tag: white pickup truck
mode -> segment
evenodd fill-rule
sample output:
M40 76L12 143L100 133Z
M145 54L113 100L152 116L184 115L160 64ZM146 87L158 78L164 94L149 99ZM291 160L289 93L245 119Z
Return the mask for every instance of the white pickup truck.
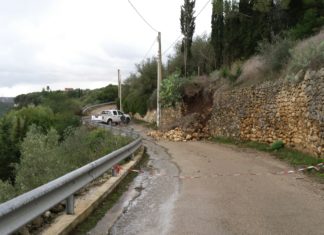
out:
M115 124L124 123L128 124L129 123L131 119L129 115L127 114L125 114L119 110L105 110L100 113L102 114L96 115L92 115L91 117L91 121L103 122L108 124L109 125Z

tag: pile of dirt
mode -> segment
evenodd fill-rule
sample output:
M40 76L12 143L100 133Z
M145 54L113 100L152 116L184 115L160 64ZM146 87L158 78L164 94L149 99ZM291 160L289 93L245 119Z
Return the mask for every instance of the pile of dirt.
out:
M185 114L198 113L206 113L208 108L212 107L213 101L213 92L210 86L210 82L207 77L202 76L204 77L198 77L189 82L187 82L184 86L183 102L185 106Z
M168 137L167 139L175 140L173 139L194 140L204 138L208 132L205 128L207 124L211 117L213 104L213 93L210 86L210 82L207 77L202 76L187 82L184 86L184 93L182 102L181 115L175 120L167 125L164 126L163 129L165 131L171 130L171 136L173 136L172 130L176 130L176 134L180 129L184 134L180 137L181 135L173 137Z

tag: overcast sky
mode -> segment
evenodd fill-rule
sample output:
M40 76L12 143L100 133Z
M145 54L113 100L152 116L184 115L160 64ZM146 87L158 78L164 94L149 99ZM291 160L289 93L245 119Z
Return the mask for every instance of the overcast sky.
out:
M127 78L130 72L135 72L135 64L142 60L156 38L157 34L138 16L127 0L0 0L0 96L13 96L34 91L39 91L48 85L53 90L68 88L96 88L105 86L111 83L116 85L117 77L117 68L121 69L123 79ZM180 7L184 0L132 0L133 5L137 8L152 26L162 33L162 51L166 50L180 35ZM196 36L205 33L210 33L211 11L211 2L196 20ZM196 0L196 13L198 13L208 1L204 0ZM155 56L157 52L157 43L156 43L147 57ZM162 59L166 62L166 55L173 52L169 50Z

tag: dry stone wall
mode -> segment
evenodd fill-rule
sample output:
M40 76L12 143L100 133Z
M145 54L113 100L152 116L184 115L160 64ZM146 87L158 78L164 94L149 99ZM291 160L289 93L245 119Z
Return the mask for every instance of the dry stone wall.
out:
M161 111L161 121L160 119L161 124L160 129L165 130L173 129L173 128L178 126L178 122L181 121L184 112L184 108L180 105L178 105L174 108L163 108Z
M324 157L324 68L319 71L307 71L301 82L290 82L279 80L275 82L269 82L261 85L221 92L215 92L213 100L213 106L211 118L207 124L211 135L232 137L240 139L271 143L277 140L281 140L288 146L323 157Z
M138 119L136 120L140 120L150 123L155 123L156 121L156 110L148 110L145 116L144 117L137 113L133 115L133 118Z

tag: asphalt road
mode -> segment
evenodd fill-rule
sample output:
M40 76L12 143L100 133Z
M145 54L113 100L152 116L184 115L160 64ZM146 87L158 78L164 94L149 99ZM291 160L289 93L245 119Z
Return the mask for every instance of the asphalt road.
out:
M203 142L180 142L154 141L146 137L144 143L151 157L150 164L152 169L141 174L137 181L137 188L141 189L140 194L131 201L111 230L111 234L202 234L324 234L324 185L317 183L301 174L277 175L271 174L292 168L267 154L251 150L245 150L218 144ZM144 129L139 126L134 126L138 131L145 133Z

